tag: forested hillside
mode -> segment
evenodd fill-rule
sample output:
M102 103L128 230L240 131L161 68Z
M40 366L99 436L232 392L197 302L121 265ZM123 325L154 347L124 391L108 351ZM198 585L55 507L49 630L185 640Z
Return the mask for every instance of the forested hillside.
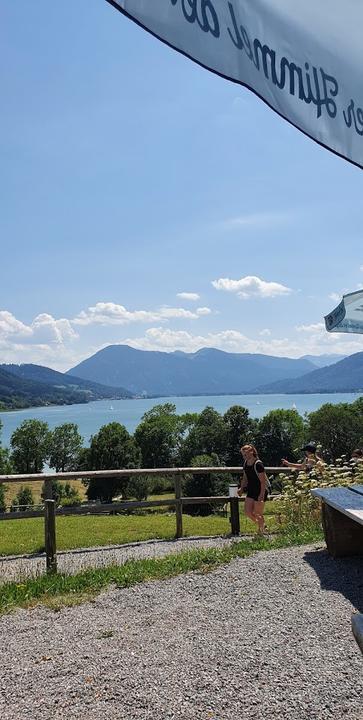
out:
M75 403L83 403L104 398L111 399L121 399L127 397L132 397L132 394L123 388L113 388L90 382L40 366L29 364L23 365L0 365L0 409L16 409L34 406L74 404Z

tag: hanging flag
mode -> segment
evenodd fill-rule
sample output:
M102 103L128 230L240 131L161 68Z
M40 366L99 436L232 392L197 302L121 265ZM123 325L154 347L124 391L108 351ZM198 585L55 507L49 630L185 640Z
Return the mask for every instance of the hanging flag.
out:
M330 314L325 317L326 330L330 332L351 333L363 333L363 289L343 296L342 300L338 306Z
M261 0L106 0L112 5L156 37L206 68L251 90L280 115L316 142L357 165L363 168L363 85L362 81L363 53L362 31L363 23L363 2L356 0Z

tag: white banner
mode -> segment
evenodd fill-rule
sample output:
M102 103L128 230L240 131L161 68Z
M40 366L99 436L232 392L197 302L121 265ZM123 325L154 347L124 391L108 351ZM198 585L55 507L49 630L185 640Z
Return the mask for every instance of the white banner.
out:
M328 315L325 318L326 329L330 332L349 333L363 333L363 289L343 296L342 300L338 306Z
M213 0L106 0L112 5L158 38L211 71L247 87L284 118L320 144L357 165L363 168L363 0Z

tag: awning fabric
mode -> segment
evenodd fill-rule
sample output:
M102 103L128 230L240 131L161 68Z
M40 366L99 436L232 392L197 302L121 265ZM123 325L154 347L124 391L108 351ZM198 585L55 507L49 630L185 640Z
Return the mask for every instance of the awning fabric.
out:
M339 304L330 314L325 317L326 328L328 332L353 333L363 333L363 289L343 296L342 300Z
M129 18L167 44L209 70L250 89L280 115L316 142L357 165L363 168L363 86L362 82L363 52L362 32L363 24L363 2L357 0L262 0L106 0Z

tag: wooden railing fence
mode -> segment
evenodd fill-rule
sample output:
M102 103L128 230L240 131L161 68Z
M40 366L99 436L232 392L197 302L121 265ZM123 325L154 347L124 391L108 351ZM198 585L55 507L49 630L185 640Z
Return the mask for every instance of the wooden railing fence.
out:
M241 467L185 467L179 468L105 470L95 471L69 472L50 474L9 475L0 475L0 484L44 482L44 508L39 510L31 510L0 513L0 520L10 520L40 517L44 517L45 525L45 539L46 567L47 573L55 573L57 569L56 544L56 516L105 514L111 512L161 506L175 508L176 530L175 537L180 539L183 535L183 506L193 504L224 504L229 503L230 509L231 532L232 536L239 536L240 530L239 503L243 498L227 496L197 497L188 497L182 496L182 478L191 474L229 474L238 478L241 476ZM174 477L174 498L147 501L118 501L111 503L90 503L69 507L56 507L56 503L52 498L52 481L58 481L104 479L106 483L108 479L124 477L146 476ZM268 467L265 472L269 475L274 475L282 473L289 474L292 469L284 467Z

